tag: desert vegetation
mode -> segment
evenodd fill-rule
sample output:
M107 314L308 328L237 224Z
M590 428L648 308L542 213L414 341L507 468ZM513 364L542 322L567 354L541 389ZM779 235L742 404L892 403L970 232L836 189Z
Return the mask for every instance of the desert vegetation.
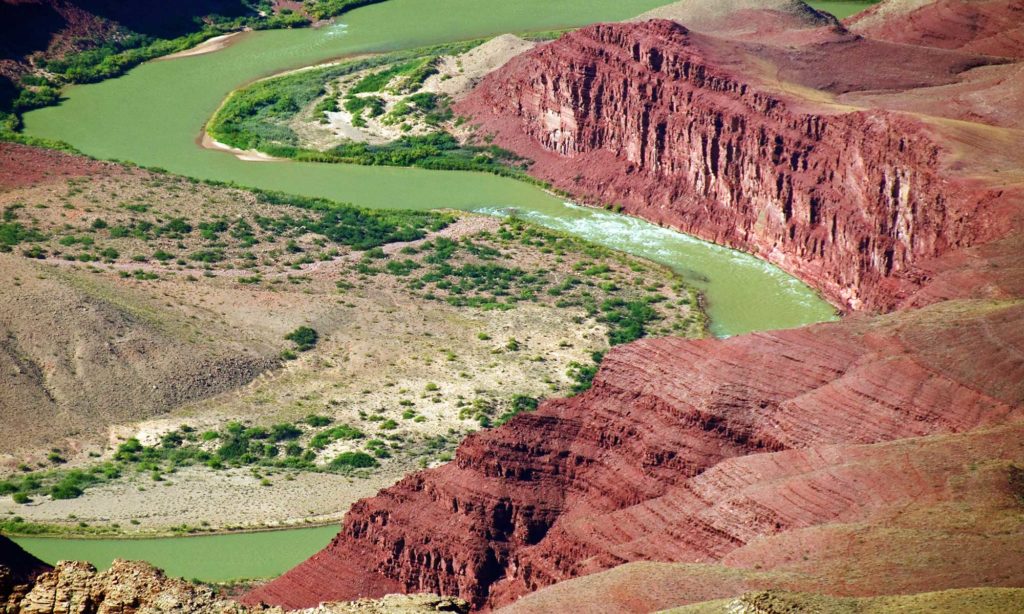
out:
M331 484L363 497L414 468L446 462L467 433L505 423L519 413L533 411L546 396L583 390L603 351L614 344L639 336L671 334L703 335L706 323L696 291L660 267L512 217L501 219L451 212L373 211L344 204L194 181L160 172L110 165L103 178L73 178L0 194L0 264L13 271L6 289L18 295L43 283L61 283L128 314L130 319L202 347L226 341L251 346L277 365L271 373L234 392L191 401L161 418L133 409L138 421L122 422L100 407L90 420L63 433L21 433L29 445L0 472L0 510L18 533L165 532L183 524L173 505L195 489L253 488L253 501L289 497L302 484ZM189 503L190 531L222 530L233 525L199 503ZM125 390L106 397L110 406L153 407ZM308 519L309 501L284 507L277 519ZM88 436L89 429L108 424L118 434L109 444ZM314 513L318 521L335 519L349 498ZM115 343L125 332L99 332L98 343ZM124 503L113 513L98 502L111 496Z
M530 161L489 143L471 144L452 135L464 119L453 116L449 94L423 89L428 78L436 77L443 58L456 58L486 42L482 39L374 56L263 80L233 93L211 121L206 130L218 142L242 150L256 150L271 156L318 162L417 167L431 169L482 171L534 182L527 173ZM308 133L336 121L345 122L354 138L334 138L332 143L321 143L322 137L311 138Z

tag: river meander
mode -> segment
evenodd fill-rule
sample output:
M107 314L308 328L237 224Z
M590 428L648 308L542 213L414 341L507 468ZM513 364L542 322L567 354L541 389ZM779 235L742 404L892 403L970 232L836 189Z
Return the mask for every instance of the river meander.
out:
M204 124L231 91L255 79L289 69L356 54L400 49L507 32L539 31L624 19L665 3L661 0L490 0L452 0L391 0L349 13L340 22L320 28L245 33L225 49L208 54L147 63L118 79L68 89L63 104L29 113L25 118L27 134L66 141L90 156L161 167L175 173L310 196L320 196L370 207L415 209L452 208L499 214L513 208L526 219L673 267L704 291L714 334L733 335L751 331L792 327L835 318L834 310L802 282L755 258L626 216L569 204L531 185L488 174L290 162L244 162L228 153L204 149L196 145ZM336 531L335 527L231 535L137 540L78 540L31 538L16 540L44 560L83 559L104 567L116 556L150 561L174 575L212 581L277 575L324 546Z

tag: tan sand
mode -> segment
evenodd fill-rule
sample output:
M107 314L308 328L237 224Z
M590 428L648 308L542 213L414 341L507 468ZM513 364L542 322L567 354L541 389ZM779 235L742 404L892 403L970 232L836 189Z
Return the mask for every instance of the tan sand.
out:
M158 58L158 61L169 60L202 55L218 51L228 47L235 42L237 37L244 32L235 32L214 37L207 40L192 48L179 52Z

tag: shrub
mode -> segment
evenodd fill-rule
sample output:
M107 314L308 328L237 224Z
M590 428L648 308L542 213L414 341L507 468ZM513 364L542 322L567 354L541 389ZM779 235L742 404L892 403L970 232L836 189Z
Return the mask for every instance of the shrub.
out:
M75 483L66 479L54 485L51 489L50 494L53 499L71 499L79 497L83 494L83 490Z
M273 425L270 430L270 438L274 441L281 441L295 439L299 437L303 432L293 424L284 423Z
M507 422L520 413L535 411L539 405L539 399L524 395L516 395L512 397L510 404L510 409L497 418L496 423L501 425Z
M118 447L115 457L116 460L134 461L138 460L138 455L144 448L137 438L130 438Z
M223 261L225 257L222 249L208 249L206 250L200 250L193 253L189 256L190 260L206 263L215 263Z
M572 394L579 394L588 390L591 386L599 368L599 364L603 357L603 353L598 352L593 353L593 364L584 364L574 361L569 364L567 374L574 382L571 388Z
M371 456L364 452L359 451L351 452L342 452L329 463L329 468L337 470L342 470L377 467L380 464Z
M313 414L311 414L302 420L307 424L312 427L316 427L317 428L329 425L333 420L329 417Z
M33 500L26 493L18 492L13 494L13 501L18 504L26 504L31 502Z
M297 351L307 351L313 349L316 345L319 339L318 333L312 328L305 326L301 326L285 336L285 339L295 342Z
M337 440L345 440L360 439L364 437L363 432L351 426L342 424L318 433L310 440L310 448L320 449Z

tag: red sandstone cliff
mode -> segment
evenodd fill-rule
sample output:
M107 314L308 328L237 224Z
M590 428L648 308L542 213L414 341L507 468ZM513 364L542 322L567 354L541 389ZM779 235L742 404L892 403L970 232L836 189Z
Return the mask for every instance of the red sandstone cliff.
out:
M1002 348L1024 349L1024 306L970 304L956 308L932 307L927 316L900 316L745 336L722 341L648 340L618 348L607 357L592 391L572 399L549 402L537 412L465 440L452 464L414 475L351 509L341 534L322 553L248 596L246 600L305 607L320 601L399 591L456 594L479 606L500 604L558 581L637 560L712 562L763 537L821 524L867 520L881 509L903 506L943 492L945 479L925 480L883 463L873 477L844 474L845 452L827 445L875 442L966 430L1024 418L1024 360ZM779 490L770 485L788 473L807 474L816 463L829 478ZM1023 566L1012 573L1012 582L1024 582ZM1021 459L1019 446L1005 453ZM751 496L754 484L767 485Z
M599 203L621 203L626 211L764 257L811 283L836 303L849 308L891 309L918 287L915 263L1000 235L1005 229L991 226L988 214L998 194L951 177L933 128L909 117L879 110L852 110L829 104L814 105L781 92L785 84L770 84L758 74L744 74L743 58L756 51L738 43L691 32L670 21L653 21L636 24L600 25L584 29L516 59L481 84L457 109L482 124L482 133L497 133L496 142L537 160L532 172L559 187ZM796 81L827 73L831 66L818 61L820 48L798 52L778 67ZM942 53L932 58L938 69L928 74L948 76L984 60ZM841 89L872 89L835 67L827 83ZM878 70L875 85L902 85L909 76ZM759 54L776 62L782 52L770 47ZM928 58L902 52L917 63ZM932 77L934 84L949 81L949 76ZM841 40L830 45L849 46Z
M573 399L547 402L539 411L465 440L452 464L417 474L353 507L338 538L310 560L245 598L293 606L401 590L460 595L479 607L501 606L537 589L632 561L717 564L732 577L710 589L695 566L674 567L646 583L599 587L600 595L677 587L648 602L655 608L732 594L743 586L777 586L855 595L907 592L957 586L1024 584L1019 501L1008 476L1024 458L1019 436L1024 417L1024 199L1019 134L1003 125L966 124L953 112L927 117L840 106L835 97L886 89L890 93L956 85L972 67L1002 66L1003 60L868 41L838 29L819 35L811 46L789 49L697 34L665 21L589 27L512 61L459 106L499 143L536 160L532 172L584 198L625 204L627 211L759 254L800 275L849 308L914 308L882 317L853 316L841 323L720 340L648 339L616 349L606 359L591 391ZM852 63L881 51L887 61L872 75ZM849 65L821 62L833 50Z

